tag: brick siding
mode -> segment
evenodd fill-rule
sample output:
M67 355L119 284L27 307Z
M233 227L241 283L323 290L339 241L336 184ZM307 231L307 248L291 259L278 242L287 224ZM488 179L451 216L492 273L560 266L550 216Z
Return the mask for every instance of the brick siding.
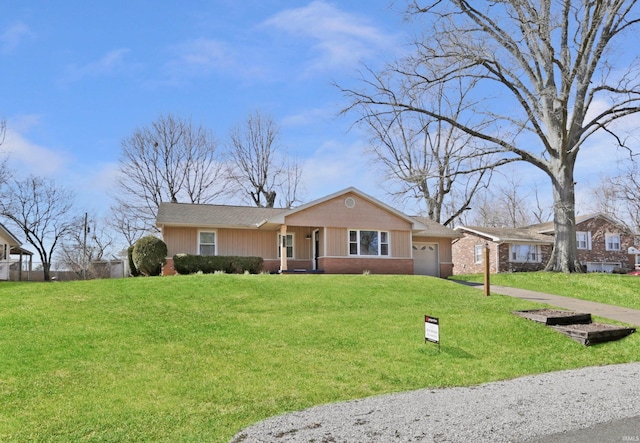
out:
M413 275L413 259L381 259L373 258L351 257L342 258L340 257L324 257L319 259L319 268L330 274L360 274L366 271L376 274L404 274Z
M541 263L523 263L510 261L510 243L498 244L478 235L464 232L462 238L453 242L452 247L453 260L455 264L453 268L453 274L484 273L484 263L474 263L474 254L475 246L488 244L490 249L490 273L496 273L496 246L498 249L498 263L497 272L521 272L542 270L550 258L552 251L552 245L540 245ZM591 250L578 249L578 259L586 266L586 262L595 263L621 263L623 270L633 269L633 257L628 254L628 248L634 245L634 236L620 226L600 217L595 217L576 225L576 232L591 232ZM620 234L620 251L606 251L606 237L607 233Z

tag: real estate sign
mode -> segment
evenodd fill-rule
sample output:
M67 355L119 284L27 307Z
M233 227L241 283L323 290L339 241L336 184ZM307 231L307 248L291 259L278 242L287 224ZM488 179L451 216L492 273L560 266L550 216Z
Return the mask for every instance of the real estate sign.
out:
M438 318L425 315L425 342L429 341L435 343L440 344L439 331L439 320Z

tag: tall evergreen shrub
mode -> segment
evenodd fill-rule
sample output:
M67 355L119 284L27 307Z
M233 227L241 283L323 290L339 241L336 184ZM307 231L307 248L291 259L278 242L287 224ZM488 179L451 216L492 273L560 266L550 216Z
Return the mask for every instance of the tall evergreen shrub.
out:
M135 266L142 275L149 276L155 276L160 275L163 266L166 261L166 256L168 251L165 243L159 238L152 236L146 236L137 241L134 247L132 255Z

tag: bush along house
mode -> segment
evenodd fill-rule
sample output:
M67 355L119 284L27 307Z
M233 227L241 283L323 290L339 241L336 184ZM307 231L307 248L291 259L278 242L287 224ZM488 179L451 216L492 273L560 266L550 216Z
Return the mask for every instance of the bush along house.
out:
M536 271L544 269L550 257L554 242L554 232L553 221L521 228L498 228L467 226L459 226L454 229L463 236L454 240L452 246L452 254L455 265L454 274L484 273L483 254L484 247L488 247L490 251L490 273ZM624 272L633 269L638 259L634 245L635 235L624 225L603 214L598 213L576 217L576 235L578 258L586 272Z
M298 272L404 274L419 274L446 278L452 274L451 240L461 235L440 224L424 218L407 215L354 188L348 188L295 208L285 209L203 204L161 203L156 221L168 249L167 263L163 271L165 275L174 273L173 257L178 254L221 256L262 257L264 271L285 273Z

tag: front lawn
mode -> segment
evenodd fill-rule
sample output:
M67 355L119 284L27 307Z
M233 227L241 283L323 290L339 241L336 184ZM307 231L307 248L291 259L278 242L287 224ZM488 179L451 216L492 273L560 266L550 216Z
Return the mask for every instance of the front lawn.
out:
M571 274L544 272L533 272L509 273L491 274L490 279L490 284L495 285L513 287L592 301L640 310L640 276L600 273L578 274ZM483 283L483 274L474 274L472 275L457 275L450 279Z
M199 275L60 283L1 283L0 293L0 441L197 441L228 442L241 428L272 415L320 404L391 392L430 387L461 386L555 370L634 361L640 353L640 339L637 333L620 341L587 348L552 330L511 314L512 310L539 307L534 303L502 296L483 297L482 292L449 281L425 277L361 275ZM440 317L441 347L424 341L424 314Z

